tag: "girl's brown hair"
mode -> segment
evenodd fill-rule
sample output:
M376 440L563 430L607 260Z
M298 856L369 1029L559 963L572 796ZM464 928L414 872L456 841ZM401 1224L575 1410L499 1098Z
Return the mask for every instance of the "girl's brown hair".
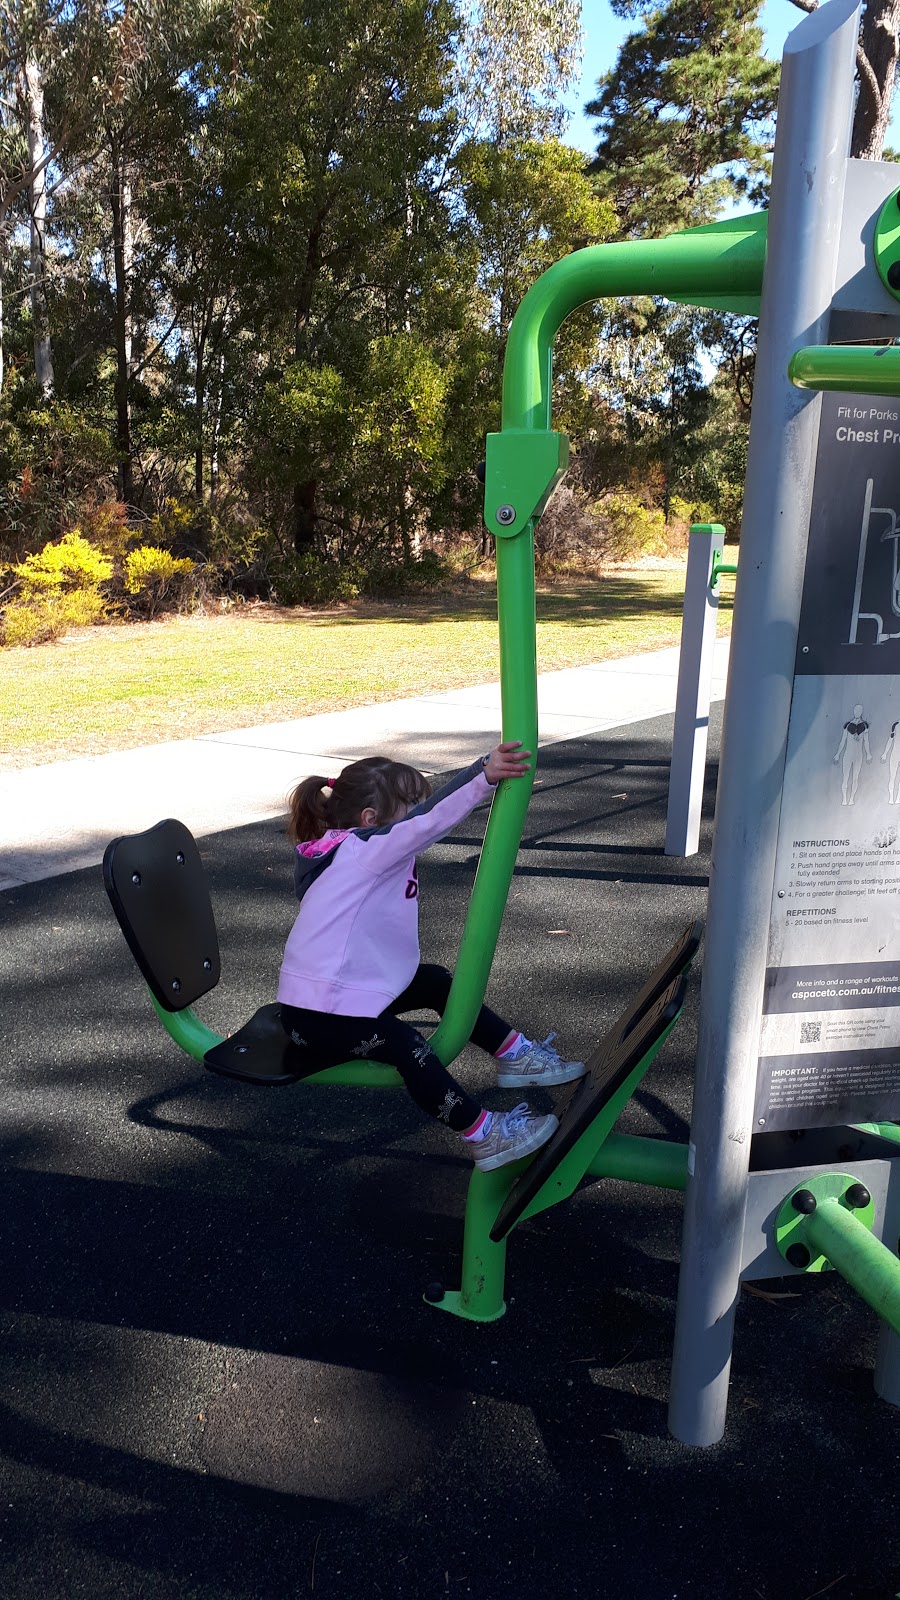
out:
M428 798L433 790L425 776L410 766L382 757L370 757L354 762L344 768L329 790L329 780L321 776L311 776L301 781L289 796L289 834L293 842L303 842L322 837L329 828L358 828L363 810L373 808L380 825L388 822L402 806L410 807Z

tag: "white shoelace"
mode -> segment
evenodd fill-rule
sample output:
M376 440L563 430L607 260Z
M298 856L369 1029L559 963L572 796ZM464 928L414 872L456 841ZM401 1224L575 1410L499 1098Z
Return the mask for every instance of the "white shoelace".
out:
M501 1117L501 1131L504 1137L513 1137L518 1133L524 1130L527 1122L533 1116L527 1103L523 1102Z
M532 1055L540 1055L548 1057L558 1057L558 1052L550 1049L552 1042L556 1037L556 1032L550 1032L544 1041L534 1045Z

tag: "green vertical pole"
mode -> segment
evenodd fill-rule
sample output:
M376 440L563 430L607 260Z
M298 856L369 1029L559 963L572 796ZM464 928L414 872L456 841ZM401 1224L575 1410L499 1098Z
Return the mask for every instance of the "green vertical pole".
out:
M440 1300L432 1302L438 1308L472 1321L495 1321L505 1313L504 1288L507 1240L496 1243L490 1239L490 1230L507 1195L523 1169L523 1162L519 1161L491 1172L482 1172L476 1168L470 1178L466 1204L461 1286L460 1291L447 1291Z

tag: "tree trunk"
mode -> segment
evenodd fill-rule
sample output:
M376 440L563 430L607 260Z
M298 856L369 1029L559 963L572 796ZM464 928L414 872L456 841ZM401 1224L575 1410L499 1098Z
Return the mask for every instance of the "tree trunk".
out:
M6 264L7 232L5 223L0 223L0 395L2 395L5 375L5 338L4 305L3 295Z
M33 339L36 382L41 393L45 398L53 394L54 378L46 286L46 177L43 112L43 85L40 66L36 59L29 56L22 72L22 85L26 109L28 153L29 164L32 175L29 187L30 215L30 297L34 332Z
M316 504L317 480L313 478L294 486L293 496L294 518L294 544L297 552L302 553L313 548L315 544L317 521Z
M867 0L862 17L857 55L857 66L860 86L851 138L851 156L866 159L881 159L889 121L898 53L898 35L900 31L900 0ZM798 9L810 13L818 9L820 0L790 0Z
M225 353L224 348L219 352L218 362L217 380L214 391L210 449L210 496L214 505L218 495L219 485L219 444L224 384Z
M315 287L320 265L321 224L317 223L311 228L308 238L307 255L295 305L295 359L301 359L305 349L306 337ZM294 547L299 554L315 546L317 524L316 505L317 479L311 478L295 484L293 494L294 522Z
M130 391L132 347L130 305L130 281L133 262L133 242L130 186L125 155L117 141L113 141L111 153L112 167L110 199L112 212L115 308L116 376L114 385L116 417L116 444L119 461L119 497L127 506L134 501L134 476L130 410Z
M204 330L197 342L197 349L195 369L195 497L198 503L202 505L204 490L204 419L206 378L205 355L206 338Z
M889 121L898 54L898 35L900 31L900 0L868 0L862 18L858 56L860 88L854 119L851 142L851 156L867 159L881 159Z

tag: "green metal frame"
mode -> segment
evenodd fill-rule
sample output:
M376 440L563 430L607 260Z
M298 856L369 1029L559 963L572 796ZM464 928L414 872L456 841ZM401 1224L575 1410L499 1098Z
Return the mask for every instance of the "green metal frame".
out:
M789 1251L798 1244L808 1252L809 1260L801 1269L815 1274L833 1267L894 1330L900 1334L900 1259L872 1233L875 1211L870 1197L854 1204L854 1195L862 1190L859 1180L845 1173L820 1174L796 1186L786 1198L775 1220L775 1239L780 1253L790 1262Z
M719 579L722 575L736 575L738 571L738 563L714 562L710 576L710 587L714 588L717 586Z
M537 749L537 678L533 529L568 462L568 439L551 428L553 340L566 317L581 305L610 296L659 295L688 304L758 314L766 247L767 214L761 213L671 235L667 239L598 246L575 252L544 273L524 298L510 329L504 370L501 433L488 436L485 475L485 523L497 540L498 615L503 738ZM445 1016L430 1041L437 1055L448 1066L466 1045L484 998L533 784L533 768L527 779L500 785L493 800ZM871 1207L850 1209L845 1196L855 1179L836 1173L801 1185L816 1198L811 1213L797 1211L790 1195L779 1213L775 1234L782 1254L799 1241L811 1252L811 1272L831 1263L900 1332L900 1263L871 1233ZM672 1023L523 1212L523 1220L569 1197L584 1178L606 1176L681 1190L687 1185L687 1146L615 1134L612 1126L669 1034ZM439 1307L471 1321L493 1321L503 1315L507 1240L496 1243L489 1236L502 1204L530 1159L490 1173L473 1172L467 1197L461 1288L444 1294ZM788 375L798 387L900 396L900 348L809 347L792 356ZM900 208L895 194L883 209L876 230L876 260L885 285L900 299ZM158 1017L174 1041L198 1062L221 1040L190 1010L168 1013L151 997ZM395 1068L373 1061L352 1061L310 1076L308 1083L394 1087L402 1082ZM710 583L737 569L735 564L715 563ZM884 1136L900 1142L900 1128L873 1124Z
M551 430L552 344L565 318L578 307L600 298L625 295L661 295L695 305L758 314L765 257L767 214L763 212L677 233L662 240L596 246L575 252L550 268L528 291L511 324L504 368L501 433L488 436L485 477L485 521L497 538L498 619L503 740L518 740L534 753L537 747L537 673L533 528L568 463L568 438ZM439 1059L448 1067L468 1042L485 994L533 785L534 763L527 778L500 785L493 799L446 1010L430 1042ZM198 1062L221 1040L188 1009L170 1014L153 1001L157 1014L174 1041ZM349 1062L310 1077L306 1082L394 1086L402 1080L386 1063Z
M585 1177L613 1176L663 1187L684 1188L687 1177L687 1147L662 1141L614 1136L611 1129L676 1024L677 1016L578 1140L524 1210L520 1222L570 1197ZM480 1322L498 1320L505 1312L504 1288L508 1236L498 1242L491 1239L490 1232L513 1185L533 1161L533 1155L486 1174L475 1168L470 1178L465 1213L461 1289L444 1291L442 1297L428 1302L463 1319ZM604 1148L608 1142L611 1148L604 1160Z
M900 190L893 193L885 203L877 219L874 238L874 253L876 266L885 288L896 298L900 299Z

